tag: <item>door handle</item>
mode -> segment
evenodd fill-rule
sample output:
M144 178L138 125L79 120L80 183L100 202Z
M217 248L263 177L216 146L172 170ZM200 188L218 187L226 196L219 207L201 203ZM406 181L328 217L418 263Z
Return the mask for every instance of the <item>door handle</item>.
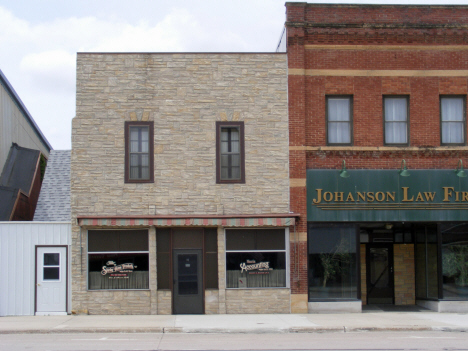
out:
M37 286L40 286L42 284L38 283Z

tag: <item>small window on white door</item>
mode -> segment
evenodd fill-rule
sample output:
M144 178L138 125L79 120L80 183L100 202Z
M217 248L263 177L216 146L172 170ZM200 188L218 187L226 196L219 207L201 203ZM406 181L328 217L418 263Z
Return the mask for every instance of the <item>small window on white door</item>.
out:
M43 258L43 280L60 280L60 253L44 253Z

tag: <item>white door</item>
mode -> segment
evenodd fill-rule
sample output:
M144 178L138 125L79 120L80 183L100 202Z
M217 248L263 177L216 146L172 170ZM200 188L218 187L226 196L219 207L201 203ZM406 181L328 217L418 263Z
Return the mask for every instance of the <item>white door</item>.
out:
M36 292L36 315L53 315L66 314L67 285L66 258L66 247L37 247L37 258L36 267L37 271Z

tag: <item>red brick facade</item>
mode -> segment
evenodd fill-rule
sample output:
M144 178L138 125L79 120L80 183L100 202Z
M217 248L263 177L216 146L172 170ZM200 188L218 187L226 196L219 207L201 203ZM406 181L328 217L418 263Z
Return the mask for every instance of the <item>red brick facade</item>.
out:
M296 3L286 3L286 20L289 86L289 117L291 200L291 211L302 214L295 231L302 233L307 233L307 209L305 179L307 169L341 169L343 159L348 169L399 169L403 158L409 169L455 169L460 158L468 164L467 136L465 127L465 146L441 146L440 97L444 95L464 96L466 117L466 97L468 89L468 6L336 5ZM326 127L326 97L333 95L352 95L352 143L348 146L327 146ZM384 133L383 100L386 95L401 95L409 97L409 141L407 146L385 146ZM291 256L291 280L292 294L307 294L307 247L296 250L293 241L290 249L294 253L300 252L300 257Z

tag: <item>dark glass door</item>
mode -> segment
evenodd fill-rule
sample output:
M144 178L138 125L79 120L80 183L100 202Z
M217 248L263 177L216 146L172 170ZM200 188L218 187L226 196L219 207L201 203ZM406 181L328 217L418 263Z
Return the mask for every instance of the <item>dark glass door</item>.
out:
M393 263L393 244L367 244L367 304L394 304L394 286Z
M174 314L203 314L203 308L202 263L202 250L195 250L177 249L173 251L173 258L174 286L173 291L174 295L173 302L174 303L173 310Z

